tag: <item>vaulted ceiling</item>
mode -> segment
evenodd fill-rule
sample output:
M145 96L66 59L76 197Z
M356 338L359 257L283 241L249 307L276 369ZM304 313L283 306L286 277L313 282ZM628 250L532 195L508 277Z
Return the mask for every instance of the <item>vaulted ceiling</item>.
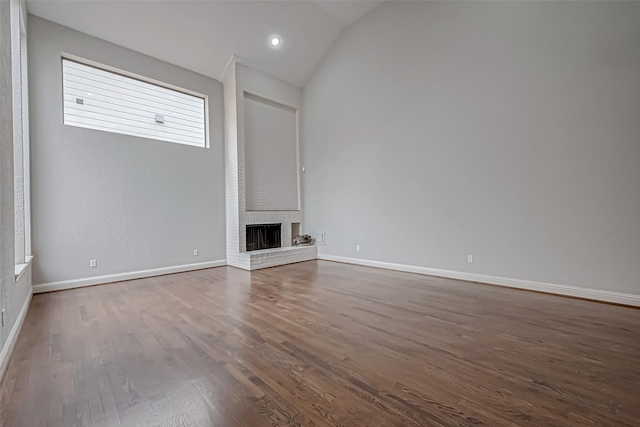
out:
M27 5L29 13L122 46L214 78L219 79L231 56L236 55L277 77L302 87L345 27L349 25L380 4L383 0L331 1L299 0L295 1L200 1L178 0L167 1L67 0L28 0ZM271 35L279 35L283 43L275 49L268 44Z

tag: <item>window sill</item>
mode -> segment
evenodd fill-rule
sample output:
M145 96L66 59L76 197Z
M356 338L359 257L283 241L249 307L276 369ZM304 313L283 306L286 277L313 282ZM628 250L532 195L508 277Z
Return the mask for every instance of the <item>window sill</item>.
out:
M27 269L27 268L30 264L33 258L33 256L27 256L25 260L26 262L23 264L16 264L15 267L15 282L19 281L22 276Z

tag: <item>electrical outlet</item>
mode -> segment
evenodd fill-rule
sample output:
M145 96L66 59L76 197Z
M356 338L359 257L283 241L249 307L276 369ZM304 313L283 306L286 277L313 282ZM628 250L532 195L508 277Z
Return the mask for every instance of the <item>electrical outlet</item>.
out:
M356 251L360 251L360 245L356 245Z
M468 263L473 263L473 255L468 255L467 259Z
M322 232L316 233L315 239L316 241L316 245L325 245L326 243L326 236L324 231Z
M199 251L198 249L194 249L193 254L194 256L198 256L199 255Z
M90 268L96 268L97 266L97 260L93 259L94 260L90 260Z

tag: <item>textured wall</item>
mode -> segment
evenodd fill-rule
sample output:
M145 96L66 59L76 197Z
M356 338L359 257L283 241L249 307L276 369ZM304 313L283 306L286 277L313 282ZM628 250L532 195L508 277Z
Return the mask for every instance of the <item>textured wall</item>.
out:
M222 85L217 81L103 41L34 16L29 16L29 38L32 163L32 189L33 281L37 284L225 259L225 217ZM209 101L210 149L73 127L62 125L62 100L61 51L208 95ZM98 268L89 268L89 259L97 259ZM193 249L199 249L199 256L193 256Z
M11 73L12 66L11 55L10 29L11 25L10 3L6 1L0 1L0 148L0 293L0 308L5 309L5 322L4 327L0 327L0 351L3 347L8 336L15 324L19 313L26 299L31 292L31 274L29 270L24 273L20 281L15 282L15 238L14 209L13 140L13 117Z
M7 294L10 290L14 280L14 255L13 168L13 151L12 92L11 71L12 63L11 59L10 6L9 2L0 2L0 237L0 309L14 306L15 302L9 299ZM13 322L7 322L1 330L0 341L1 349L11 328Z
M345 31L305 89L304 119L305 217L308 232L326 231L327 244L318 248L321 253L489 275L640 294L640 78L640 2L387 2ZM475 263L467 263L467 254L475 254Z

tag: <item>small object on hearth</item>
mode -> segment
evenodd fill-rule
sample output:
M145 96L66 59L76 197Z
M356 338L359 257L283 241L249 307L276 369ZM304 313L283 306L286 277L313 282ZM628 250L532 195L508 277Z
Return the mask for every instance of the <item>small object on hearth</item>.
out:
M306 234L302 235L300 235L295 237L293 240L293 244L294 246L303 245L308 245L312 243L312 239L310 235Z

